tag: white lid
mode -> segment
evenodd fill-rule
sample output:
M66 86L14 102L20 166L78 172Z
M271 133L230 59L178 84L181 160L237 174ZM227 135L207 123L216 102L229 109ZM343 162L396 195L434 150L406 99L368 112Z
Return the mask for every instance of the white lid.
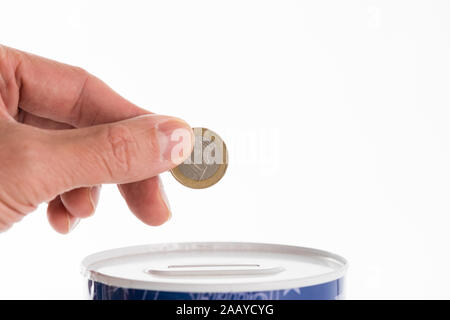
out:
M347 266L346 260L340 256L319 250L301 247L259 243L208 242L204 243L178 243L136 246L105 251L91 255L84 259L82 263L82 273L89 279L109 285L119 287L161 291L196 292L232 292L278 290L309 286L332 281L344 276Z

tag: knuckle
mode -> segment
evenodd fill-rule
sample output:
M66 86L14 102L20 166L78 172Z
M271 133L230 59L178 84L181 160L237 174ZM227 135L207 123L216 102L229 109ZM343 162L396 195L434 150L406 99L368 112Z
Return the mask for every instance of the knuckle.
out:
M107 145L108 150L107 154L108 158L105 162L110 175L113 179L122 177L131 173L134 162L138 153L137 143L136 139L129 128L124 125L119 125L115 124L107 127Z
M0 63L2 63L6 60L8 52L8 50L4 45L0 44Z
M75 78L82 80L84 80L90 77L91 75L87 70L81 67L75 66L70 66L71 69ZM79 81L79 83L83 83L83 81Z
M88 76L89 74L86 70L82 68L77 66L73 66L73 69L81 76Z
M83 111L84 100L83 102L84 96L84 92L88 82L91 76L86 70L79 67L72 66L72 69L74 73L74 79L78 79L79 86L74 90L73 95L74 95L72 99L74 101L73 105L71 109L71 123L75 124L79 126L83 117L84 109Z
M18 57L20 57L20 53L16 53L12 51L6 47L0 44L0 101L2 101L5 106L12 108L17 104L18 98L18 92L20 84L20 78L17 73L17 70L20 64Z

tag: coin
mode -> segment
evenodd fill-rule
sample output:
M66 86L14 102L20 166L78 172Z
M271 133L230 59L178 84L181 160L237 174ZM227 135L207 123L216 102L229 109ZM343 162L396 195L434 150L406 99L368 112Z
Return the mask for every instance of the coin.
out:
M193 128L195 138L194 147L190 157L186 159L183 163L171 170L171 172L175 179L185 186L196 189L200 189L209 187L217 183L224 175L228 166L228 152L225 144L218 134L206 128Z

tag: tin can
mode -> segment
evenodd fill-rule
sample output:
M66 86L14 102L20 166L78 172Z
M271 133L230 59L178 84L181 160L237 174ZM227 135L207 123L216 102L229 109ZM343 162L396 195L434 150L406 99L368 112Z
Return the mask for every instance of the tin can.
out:
M344 299L344 278L347 267L346 259L325 251L302 247L260 243L214 242L189 243L156 244L115 249L97 253L86 257L82 263L82 273L86 279L86 291L90 299L97 300L321 300Z

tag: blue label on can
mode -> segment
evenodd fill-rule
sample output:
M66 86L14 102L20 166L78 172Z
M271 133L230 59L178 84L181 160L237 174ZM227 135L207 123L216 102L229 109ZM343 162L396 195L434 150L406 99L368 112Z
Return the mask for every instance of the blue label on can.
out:
M89 297L94 300L333 300L343 298L343 283L344 279L341 278L330 282L306 287L267 291L245 292L205 292L199 293L195 292L178 292L158 291L138 289L124 288L106 285L99 282L88 280Z

